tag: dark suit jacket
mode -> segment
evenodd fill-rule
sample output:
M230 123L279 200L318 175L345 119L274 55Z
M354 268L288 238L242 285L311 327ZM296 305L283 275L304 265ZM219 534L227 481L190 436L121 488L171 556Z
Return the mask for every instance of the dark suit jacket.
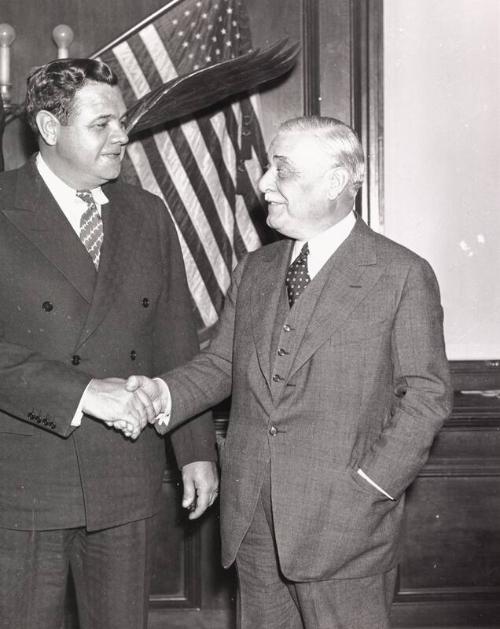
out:
M298 581L358 577L385 571L394 565L401 527L405 491L427 459L432 440L450 410L450 381L442 334L442 314L437 283L429 265L422 258L372 231L359 218L351 234L316 276L291 311L286 304L284 280L292 246L290 241L277 242L252 253L236 269L216 336L208 349L187 365L164 375L172 391L174 424L233 392L227 439L221 456L222 476L221 509L223 564L231 564L251 520L269 459L274 523L281 569L286 577ZM355 473L358 466L392 497L391 501Z
M187 361L196 351L197 342L181 253L174 228L161 201L144 190L115 182L104 187L110 203L103 205L104 240L98 274L84 248L48 190L31 160L23 168L0 175L0 479L0 527L27 529L65 528L85 524L93 530L145 518L158 510L165 459L164 441L148 426L135 443L125 438L122 434L87 416L76 430L70 424L82 394L91 378L126 377L133 373L154 374ZM178 466L197 460L215 460L213 425L208 415L189 423L172 434Z

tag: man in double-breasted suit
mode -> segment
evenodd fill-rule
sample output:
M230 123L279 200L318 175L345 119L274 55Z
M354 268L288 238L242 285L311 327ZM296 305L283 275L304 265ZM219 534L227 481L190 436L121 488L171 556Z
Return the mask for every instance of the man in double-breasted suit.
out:
M355 195L363 181L363 152L353 130L335 119L310 117L291 120L282 125L269 150L269 168L259 183L269 205L268 224L288 238L252 253L236 268L219 327L210 346L185 366L162 375L168 387L140 376L129 379L129 391L140 385L154 399L156 411L164 411L158 430L171 426L232 394L229 428L221 456L222 487L221 492L222 559L225 567L236 561L240 586L240 619L243 629L384 629L388 627L406 489L425 463L434 437L450 410L450 382L442 335L442 310L435 276L424 259L371 230L353 211Z
M79 59L55 61L36 70L28 80L27 111L29 120L39 137L40 152L22 168L0 175L0 628L4 629L60 629L70 565L75 583L81 629L138 629L146 627L151 553L156 515L160 507L165 455L164 442L151 426L139 434L153 411L149 398L125 391L123 379L138 369L152 375L185 362L195 353L197 344L184 268L176 233L161 201L145 191L117 182L127 137L123 125L125 109L116 78L108 66L96 60ZM210 416L202 416L171 434L177 461L183 472L186 507L197 491L196 518L206 508L217 487L214 434Z

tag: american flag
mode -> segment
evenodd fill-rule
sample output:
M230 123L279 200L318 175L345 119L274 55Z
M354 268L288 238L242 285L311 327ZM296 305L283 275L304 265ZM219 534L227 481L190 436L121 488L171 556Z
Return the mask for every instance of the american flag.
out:
M229 283L231 271L244 254L259 247L269 236L265 227L264 212L256 185L265 163L265 152L258 117L258 99L253 95L237 102L225 103L224 107L174 125L167 124L143 135L128 145L121 176L162 198L176 225L183 254L189 284L201 334L217 321ZM130 107L135 101L160 85L178 76L217 62L243 54L252 49L247 15L242 0L184 0L171 2L132 31L95 55L110 65L118 76L126 105Z

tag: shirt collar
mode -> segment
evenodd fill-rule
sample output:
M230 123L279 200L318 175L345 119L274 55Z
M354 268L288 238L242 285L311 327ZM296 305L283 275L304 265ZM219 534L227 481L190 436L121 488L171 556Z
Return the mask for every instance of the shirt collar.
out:
M356 217L353 210L347 216L334 225L307 241L309 246L308 267L309 276L312 278L316 275L326 262L336 251L347 238L351 232L356 222ZM292 253L292 260L296 258L306 241L296 241Z
M36 166L40 175L54 197L58 204L63 209L73 203L76 197L76 190L69 186L59 177L52 171L39 152L36 157ZM97 205L101 205L110 202L100 186L90 190Z

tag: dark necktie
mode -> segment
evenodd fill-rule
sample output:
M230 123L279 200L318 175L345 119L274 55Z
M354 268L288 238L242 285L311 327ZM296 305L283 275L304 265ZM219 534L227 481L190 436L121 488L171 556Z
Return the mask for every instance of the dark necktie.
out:
M310 277L308 272L307 259L309 252L308 243L306 242L302 248L300 253L288 268L285 282L287 289L289 304L291 308L300 295L309 283L310 281Z
M99 265L100 251L103 240L103 227L101 218L96 204L90 190L76 191L76 195L87 204L87 208L80 218L80 238L92 259L97 270Z

